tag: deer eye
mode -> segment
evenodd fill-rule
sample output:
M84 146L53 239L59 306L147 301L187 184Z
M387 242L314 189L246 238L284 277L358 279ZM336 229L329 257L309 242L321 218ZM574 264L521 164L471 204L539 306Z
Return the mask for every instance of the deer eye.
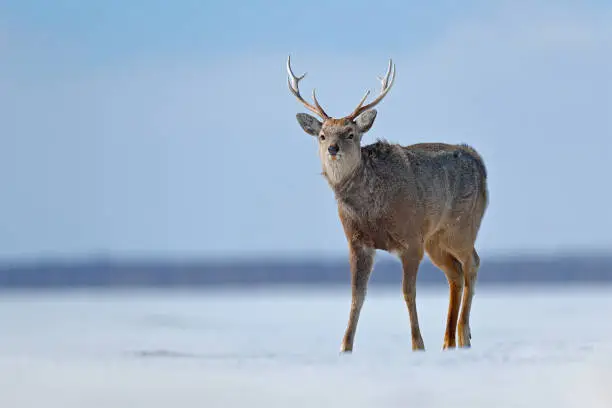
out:
M325 140L325 135L321 134L320 136L320 140L322 141Z
M354 134L353 133L349 133L349 136L348 134L347 139L351 139L351 141L354 137Z

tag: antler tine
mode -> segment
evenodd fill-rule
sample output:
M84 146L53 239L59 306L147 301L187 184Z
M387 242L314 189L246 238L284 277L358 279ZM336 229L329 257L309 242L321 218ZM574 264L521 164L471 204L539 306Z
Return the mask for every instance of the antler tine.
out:
M303 105L311 111L319 116L324 119L329 119L329 117L320 105L316 98L316 94L313 88L313 97L315 106L311 105L311 104L304 100L300 93L299 88L299 81L303 79L306 75L306 73L299 77L294 74L291 68L290 61L290 56L288 56L287 65L287 70L289 75L288 82L289 88L292 93Z
M354 110L360 109L363 104L367 98L370 93L370 91L368 90L363 97L359 103L356 109Z
M365 111L377 105L381 101L391 88L394 82L395 78L395 66L390 58L387 72L383 78L379 77L378 78L381 82L381 91L378 97L370 103L364 106L363 105L366 99L369 94L369 91L367 92L353 112L348 116L351 120L355 118Z

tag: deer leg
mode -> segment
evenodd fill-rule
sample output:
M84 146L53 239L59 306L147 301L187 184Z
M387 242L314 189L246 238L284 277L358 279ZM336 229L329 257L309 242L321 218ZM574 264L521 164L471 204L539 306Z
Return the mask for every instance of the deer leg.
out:
M455 338L459 312L462 299L461 298L461 293L463 288L464 280L463 271L459 262L448 254L449 260L449 265L453 265L452 267L448 267L448 271L446 274L449 285L449 307L447 315L447 323L444 340L443 349L454 348L456 347L456 342Z
M366 295L367 287L369 279L373 266L375 250L371 248L350 246L350 259L349 259L351 274L352 299L348 323L343 339L341 347L341 352L352 352L355 334L360 314Z
M417 253L404 252L399 256L402 263L403 273L402 289L409 315L411 329L412 351L425 350L424 343L420 330L416 302L416 282L419 265L423 256L422 250Z
M433 263L445 273L449 286L449 304L447 316L447 321L443 345L443 349L456 348L456 331L459 312L461 304L461 294L464 283L464 275L461 263L448 252L432 244L427 247L427 251Z
M480 264L480 260L475 248L473 252L462 265L465 275L462 307L457 328L458 340L459 347L471 347L471 333L469 321L473 296L474 296L474 287L476 283L478 271Z

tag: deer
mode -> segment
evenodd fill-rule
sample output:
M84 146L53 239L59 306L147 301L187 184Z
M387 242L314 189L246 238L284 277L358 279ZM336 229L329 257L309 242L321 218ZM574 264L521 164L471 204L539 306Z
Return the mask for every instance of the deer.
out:
M375 99L364 105L371 91L367 91L357 106L349 115L339 118L330 117L318 102L314 87L312 92L313 104L306 101L300 94L299 83L306 75L296 76L292 69L290 55L286 63L289 90L305 107L320 118L304 113L296 113L297 122L304 132L316 138L322 173L335 197L339 219L348 245L351 288L351 303L348 321L341 344L340 353L352 353L359 317L364 303L377 249L398 257L402 268L402 289L410 324L412 351L425 351L425 346L420 329L416 301L416 283L419 267L426 253L433 264L445 274L449 288L449 301L442 350L471 347L470 315L480 263L475 244L482 221L489 202L486 167L480 154L468 144L452 144L437 142L402 145L379 137L373 144L361 145L362 137L372 129L378 111L373 108L382 101L395 82L395 65L390 58L385 77L378 77L381 83L381 91Z

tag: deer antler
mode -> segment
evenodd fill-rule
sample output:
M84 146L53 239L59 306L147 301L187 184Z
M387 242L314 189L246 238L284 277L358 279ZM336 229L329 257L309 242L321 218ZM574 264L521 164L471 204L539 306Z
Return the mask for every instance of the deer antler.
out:
M307 108L314 113L318 115L325 120L330 118L319 104L316 98L316 94L314 88L312 93L315 107L303 99L299 91L299 81L303 79L306 75L306 73L299 77L296 76L293 72L290 65L290 56L288 56L287 65L287 70L289 75L288 80L289 89L296 98Z
M346 117L352 120L354 119L362 113L378 104L385 96L391 88L394 82L395 78L395 66L390 58L388 69L386 74L384 78L378 77L381 82L381 92L377 98L370 103L364 106L362 106L371 91L367 91L366 93L353 112Z

